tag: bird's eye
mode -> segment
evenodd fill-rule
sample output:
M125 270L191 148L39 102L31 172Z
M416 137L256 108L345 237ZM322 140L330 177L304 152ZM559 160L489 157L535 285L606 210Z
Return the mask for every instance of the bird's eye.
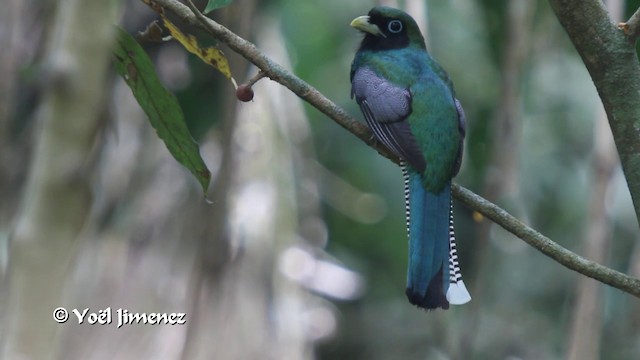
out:
M395 34L401 32L403 28L402 22L399 20L393 20L388 23L388 31Z

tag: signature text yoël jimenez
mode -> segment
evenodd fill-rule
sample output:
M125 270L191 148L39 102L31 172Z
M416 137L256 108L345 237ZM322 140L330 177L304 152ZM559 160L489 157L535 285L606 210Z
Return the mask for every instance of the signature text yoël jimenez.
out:
M130 312L129 310L121 308L117 309L114 315L111 307L92 312L89 308L81 309L74 309L70 312L77 318L78 324L88 323L92 325L97 324L101 325L112 324L115 316L118 329L124 325L138 324L149 325L181 325L186 323L185 313L146 313ZM60 323L64 323L68 318L68 314L66 317L58 316L54 311L54 319ZM60 314L62 310L67 311L61 307L55 310Z

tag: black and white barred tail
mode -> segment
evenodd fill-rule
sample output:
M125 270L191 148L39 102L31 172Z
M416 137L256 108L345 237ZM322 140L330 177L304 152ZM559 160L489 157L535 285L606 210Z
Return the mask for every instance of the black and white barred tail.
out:
M451 200L449 210L449 254L448 258L449 266L449 285L446 294L446 299L450 304L457 305L465 304L471 300L470 295L463 281L459 265L455 239L455 234L453 220L453 203ZM405 204L406 226L408 235L410 232L411 221L410 196L410 180L407 168L405 163L401 163L401 167L403 175Z
M446 296L450 304L457 305L465 304L471 300L471 297L463 281L458 261L455 239L455 235L453 219L453 201L451 201L449 217L449 242L450 246L449 257L450 281L449 287Z

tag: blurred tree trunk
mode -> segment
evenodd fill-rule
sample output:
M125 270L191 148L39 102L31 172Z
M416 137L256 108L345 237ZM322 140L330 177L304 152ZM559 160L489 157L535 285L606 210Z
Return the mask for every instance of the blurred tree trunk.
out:
M182 357L186 359L204 359L213 356L217 359L305 359L311 357L311 349L306 339L302 319L304 293L294 284L282 278L276 263L284 249L298 243L298 219L295 189L297 180L294 169L301 156L293 142L291 130L297 128L293 122L305 119L300 102L287 99L293 95L276 83L264 79L254 86L256 97L252 103L241 103L234 101L239 111L233 125L226 128L223 141L225 154L221 169L223 180L218 180L214 191L212 208L216 213L203 244L204 248L193 274L193 298L187 342ZM286 64L286 52L282 46L284 42L274 23L269 23L257 41L260 48L268 49Z
M7 276L9 253L9 240L10 224L16 210L16 200L18 196L15 185L20 182L19 175L24 171L25 165L24 153L11 146L16 142L11 133L12 115L16 110L17 84L19 68L27 58L24 43L28 42L19 35L26 33L25 24L33 19L26 10L28 2L21 0L9 0L4 2L2 11L0 13L0 50L0 79L4 79L0 83L0 199L3 199L0 203L0 347L7 333L7 312L3 311L6 306L8 290ZM33 33L39 33L39 29L34 28Z
M486 179L482 195L491 202L506 202L517 217L525 215L522 204L519 200L519 165L521 130L521 92L524 66L531 46L530 34L536 3L526 0L509 1L506 13L507 33L501 63L497 65L501 71L500 98L491 125L491 150ZM492 230L502 231L485 219L478 224L475 264L478 264L476 279L471 292L475 300L469 304L469 313L459 349L459 354L470 354L476 338L481 309L485 307L484 295L491 287L487 284L493 281L490 272L492 264L491 242Z
M611 228L606 211L607 195L611 178L618 164L614 143L608 128L606 114L602 113L596 120L594 128L593 180L589 210L588 224L584 240L584 257L599 263L605 263L609 240L611 236ZM603 306L602 299L603 284L587 277L581 276L577 285L575 303L573 309L571 329L568 339L568 360L594 360L600 358L600 342L602 331Z
M21 160L25 160L13 145L19 142L12 135L12 114L16 112L17 93L20 68L26 61L30 60L27 51L33 39L23 35L27 32L26 23L33 23L33 15L26 11L28 5L33 5L26 1L20 0L8 0L3 4L3 8L0 14L0 49L4 49L0 53L0 111L0 197L3 201L0 205L0 246L4 247L7 227L15 212L17 195L15 189L17 175L24 171ZM33 27L31 34L39 34L40 30L37 25Z
M23 358L44 359L51 356L59 326L52 318L53 309L62 305L62 294L65 277L75 254L76 241L88 215L92 203L90 190L91 158L95 150L95 139L104 102L106 74L110 58L115 3L101 0L63 0L57 3L56 16L51 29L43 82L44 87L42 101L38 106L38 127L34 157L22 202L22 207L12 239L10 260L8 298L9 331L4 340L4 354L6 358Z
M605 114L603 110L596 118L594 122L594 139L592 185L588 222L584 239L584 257L599 263L605 263L607 253L611 236L611 225L606 212L607 202L607 196L612 176L619 163L614 143ZM585 277L580 277L577 285L571 325L567 348L569 360L594 360L600 358L600 346L602 334L604 305L603 300L603 285L592 279ZM617 0L608 0L608 6L612 18L620 20L623 10L623 1Z

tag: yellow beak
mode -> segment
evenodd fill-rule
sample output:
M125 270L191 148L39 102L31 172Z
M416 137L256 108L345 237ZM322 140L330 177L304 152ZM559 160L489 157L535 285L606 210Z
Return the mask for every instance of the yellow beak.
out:
M350 22L350 26L358 30L372 34L378 36L386 37L382 31L380 30L378 26L369 22L370 18L369 16L359 16Z

